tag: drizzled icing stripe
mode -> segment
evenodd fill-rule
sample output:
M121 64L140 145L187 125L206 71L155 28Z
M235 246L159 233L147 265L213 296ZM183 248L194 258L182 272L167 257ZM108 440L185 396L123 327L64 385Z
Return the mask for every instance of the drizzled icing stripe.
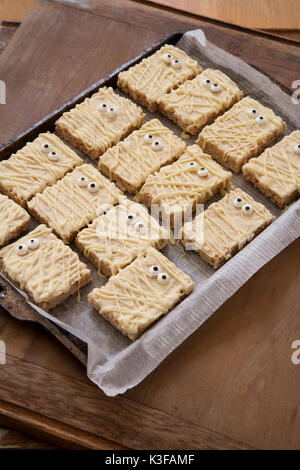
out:
M89 302L107 319L123 333L133 340L137 338L147 327L161 316L168 312L181 298L192 291L194 285L191 279L160 253L153 248L149 248L144 256L140 256L127 267L111 278L104 286L99 289L94 289L89 296ZM169 281L165 284L161 284L149 274L149 269L152 265L156 265L160 266L161 270L169 276Z
M116 187L98 172L95 168L87 164L86 163L65 177L55 185L46 189L43 193L36 196L28 203L29 210L37 217L41 220L46 222L65 242L69 242L72 237L82 228L103 212L108 204L114 205L118 203L119 198L122 194ZM79 187L78 180L81 176L85 176L89 181L97 183L99 187L98 191L94 193L89 192L88 187Z
M148 175L158 170L163 165L172 161L183 153L186 144L171 131L160 123L158 119L153 119L142 126L138 131L134 131L131 135L101 156L99 162L99 169L104 171L113 179L121 178L131 189L136 188L137 191ZM155 151L151 144L145 142L144 137L150 134L152 137L152 142L158 140L162 146L161 150Z
M34 195L42 190L48 185L54 184L68 172L77 166L82 164L82 159L55 135L48 132L41 134L32 142L30 142L7 160L0 162L0 189L7 194L23 205ZM49 144L49 151L55 151L59 157L58 161L50 161L48 154L42 151L42 145L46 143Z
M0 247L7 243L10 239L14 237L20 230L25 229L30 219L29 214L21 207L13 201L6 196L0 194Z

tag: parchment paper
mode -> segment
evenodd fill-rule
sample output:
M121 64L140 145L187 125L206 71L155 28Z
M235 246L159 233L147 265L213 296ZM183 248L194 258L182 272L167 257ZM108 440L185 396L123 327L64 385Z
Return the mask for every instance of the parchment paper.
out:
M107 280L98 275L94 266L79 253L81 260L87 263L92 272L93 282L81 289L80 303L76 294L48 314L34 306L37 311L88 343L88 358L87 375L94 382L109 396L115 396L138 384L169 354L200 326L258 270L300 235L300 199L283 212L267 199L240 175L233 175L233 184L244 189L256 199L264 204L277 218L270 226L222 267L216 271L201 260L198 255L190 251L183 252L178 246L169 244L162 252L194 280L196 287L193 293L133 343L117 331L96 312L87 302L87 294L95 287L104 284ZM198 61L205 68L210 67L222 70L238 83L245 95L250 95L270 107L287 121L286 135L299 126L300 120L300 105L293 104L290 96L284 93L265 76L244 62L207 41L202 30L195 30L185 34L177 45ZM182 131L158 113L147 113L148 118L158 117L163 123L180 135ZM95 164L81 153L77 152L87 162ZM186 143L191 144L196 139L191 139ZM78 252L73 243L71 247ZM32 229L37 223L32 223Z

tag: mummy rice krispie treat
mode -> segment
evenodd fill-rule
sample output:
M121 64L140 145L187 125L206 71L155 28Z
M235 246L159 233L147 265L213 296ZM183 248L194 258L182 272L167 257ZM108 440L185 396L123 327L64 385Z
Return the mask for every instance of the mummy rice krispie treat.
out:
M79 148L85 153L93 159L97 158L109 148L117 143L135 129L140 127L145 116L141 108L129 100L119 95L110 87L102 87L94 94L61 116L56 123L56 132L64 138L74 146Z
M270 109L248 96L237 103L229 110L215 120L213 124L205 127L201 132L198 138L197 143L203 150L211 155L222 164L226 167L237 173L241 170L243 164L247 162L250 158L255 157L260 153L284 132L286 126L283 120Z
M134 194L137 193L149 174L159 170L161 166L171 163L183 153L186 147L184 142L169 129L161 124L160 120L154 119L144 124L139 130L135 131L127 137L124 141L120 142L114 147L110 149L103 155L99 158L99 170L116 182L117 185L123 190Z
M202 204L219 192L230 190L231 180L231 173L225 170L208 155L203 152L197 145L187 146L185 153L175 162L162 168L159 172L149 176L138 195L140 201L150 208L152 204L159 204L161 212L169 216L172 226L175 218L177 220L182 219L182 214L189 210L194 210L197 203Z
M60 236L65 243L69 243L78 231L104 212L108 206L114 205L119 202L119 198L122 194L115 185L99 173L92 165L84 164L66 176L55 185L47 188L43 193L36 195L28 204L29 210L34 217L41 222L46 224L51 227L56 235Z
M12 200L6 196L0 194L0 248L8 243L11 239L16 238L23 232L27 229L30 218L29 214L21 207Z
M243 97L243 93L232 80L219 70L206 69L192 80L186 81L175 90L161 97L158 101L160 111L185 131L195 136L204 126L213 122L216 117L228 109Z
M141 253L142 253L150 246L160 249L167 245L168 234L148 212L141 204L135 203L125 198L120 204L107 211L106 214L95 219L93 223L79 233L76 239L76 244L88 259L96 265L99 271L108 276L115 274L130 263Z
M122 333L133 341L137 339L147 328L193 291L194 284L190 277L184 273L158 251L151 247L147 251L116 275L112 276L103 287L94 289L88 296L89 303L107 320Z
M90 272L86 265L80 261L78 255L75 253L52 233L51 229L43 225L39 225L37 228L16 242L0 250L0 271L8 278L19 288L27 293L30 299L41 308L47 311L63 301L72 294L79 290L83 286L91 281Z
M0 191L13 199L22 206L25 207L28 200L37 193L42 191L47 185L53 185L67 173L79 165L83 163L81 158L55 135L48 132L39 135L33 142L28 142L23 148L19 150L8 159L0 162Z
M281 208L295 199L299 197L300 189L300 131L298 130L285 137L279 142L272 147L267 149L257 158L251 159L248 163L243 166L243 173L246 179L251 182L263 193Z
M183 51L171 45L165 45L153 54L140 62L126 71L119 73L118 78L118 86L126 93L132 96L138 102L152 112L156 111L158 107L158 100L163 94L167 93L189 79L193 78L202 71L201 67Z
M229 193L218 202L212 204L192 221L185 224L182 230L182 241L186 248L192 249L198 253L204 261L216 268L218 268L242 248L274 220L274 216L261 204L257 202L248 194L237 188Z

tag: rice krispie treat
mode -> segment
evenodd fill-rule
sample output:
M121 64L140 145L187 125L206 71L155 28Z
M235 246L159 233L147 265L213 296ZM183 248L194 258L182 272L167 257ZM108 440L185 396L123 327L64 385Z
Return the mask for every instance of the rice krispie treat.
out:
M267 149L257 158L253 158L246 164L242 168L245 178L252 183L263 193L281 208L288 204L299 197L300 187L300 131L298 130L285 137L279 142L272 147Z
M11 240L20 236L21 233L27 229L30 218L29 214L21 207L12 200L6 196L0 194L0 248L5 245Z
M144 202L149 209L152 204L159 204L162 213L169 216L172 226L175 218L177 220L182 219L182 215L189 210L194 210L197 203L202 204L212 197L218 192L229 191L231 183L231 172L226 171L208 155L203 152L197 145L193 145L187 147L185 152L177 161L170 165L163 167L159 172L149 176L138 195L140 201Z
M81 158L55 135L49 132L40 134L33 142L27 143L23 148L19 150L8 159L0 162L0 191L13 199L19 204L25 207L27 202L36 194L42 191L47 185L53 185L68 172L83 163Z
M30 300L43 309L47 311L52 308L61 303L68 297L77 291L83 286L91 281L90 271L84 263L80 262L78 255L75 253L52 233L51 229L43 225L39 225L38 227L16 242L0 250L0 271L8 278L19 288L28 294Z
M175 90L162 96L158 101L160 111L185 131L195 136L204 126L213 122L215 118L230 108L235 103L243 97L243 93L233 81L226 75L219 70L207 69L191 80L186 81Z
M79 148L94 160L104 153L107 149L116 144L134 130L141 126L145 115L141 109L131 101L114 92L113 88L101 87L91 98L87 98L68 112L66 112L56 121L56 132L64 138L74 146Z
M119 73L118 78L118 86L126 93L132 96L138 102L152 112L156 111L158 107L158 99L164 94L169 92L187 80L193 78L202 71L201 67L183 51L171 45L165 45L153 54L140 62L126 71Z
M248 96L237 103L228 111L224 114L216 119L213 124L205 127L201 132L198 138L197 143L201 148L212 156L226 167L237 173L241 170L243 164L247 162L250 158L255 157L260 153L284 132L286 126L283 120L270 109Z
M166 245L168 240L168 234L159 224L154 218L150 216L145 208L140 204L125 199L120 205L114 207L106 212L106 214L95 219L94 222L77 234L76 244L79 248L90 261L96 265L99 271L108 276L116 274L150 246L160 249Z
M192 221L185 223L182 232L182 242L187 248L191 248L198 253L204 261L216 268L218 268L242 248L274 220L274 216L261 204L257 202L250 196L238 187L230 192L218 202L211 204L204 212L200 214Z
M120 142L114 147L108 150L99 158L99 170L116 182L117 185L124 191L136 194L146 179L148 175L158 170L162 166L171 163L181 155L185 151L186 144L169 129L161 124L160 120L154 119L144 124L139 130L135 131L127 137L124 141Z
M116 275L111 277L103 287L94 289L88 296L89 303L107 320L122 333L133 341L137 339L148 327L171 309L193 291L194 284L190 277L183 272L158 251L151 247L147 251Z
M44 192L35 196L28 204L29 210L34 217L41 222L46 224L51 227L56 235L60 236L65 243L69 243L78 231L104 212L108 206L114 205L119 202L119 198L122 194L115 185L99 173L92 165L85 164L66 176L55 185L47 188Z

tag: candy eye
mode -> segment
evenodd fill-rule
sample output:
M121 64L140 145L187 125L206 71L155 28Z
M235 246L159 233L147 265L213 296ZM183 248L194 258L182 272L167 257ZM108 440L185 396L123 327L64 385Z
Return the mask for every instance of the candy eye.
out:
M221 87L219 84L215 83L210 86L210 90L215 93L220 92L222 88Z
M53 161L55 162L59 160L59 156L55 151L51 151L48 155L49 160Z
M140 232L144 230L145 228L145 224L143 222L139 221L137 222L136 222L135 226L135 230L138 232Z
M19 245L18 245L16 250L18 255L24 256L23 255L27 254L28 250L28 248L26 244L21 244Z
M262 117L264 116L259 116L256 118L256 122L261 125L266 123L266 118Z
M51 150L51 145L49 143L45 143L43 144L42 144L41 148L42 152L47 153L49 153Z
M79 186L82 187L84 187L88 185L88 178L84 176L80 176L82 177L79 177L77 181Z
M193 161L190 162L189 161L187 165L190 167L197 167L198 166L197 162Z
M254 108L251 109L250 108L248 112L250 116L256 116L257 114L257 110Z
M294 149L296 154L300 154L300 144L296 144L295 148Z
M88 185L88 191L92 193L94 193L98 191L99 187L97 183L95 182L90 182Z
M115 107L109 107L107 110L107 115L111 118L115 117L117 114L117 108Z
M209 176L208 175L209 173L207 169L203 167L201 168L197 171L198 176L203 177Z
M203 80L203 84L208 87L209 85L210 87L211 81L209 78L205 78L207 79Z
M153 150L158 150L162 149L162 145L163 146L161 141L157 140L153 142L152 145Z
M149 143L153 142L153 136L150 134L146 134L144 137L144 141L147 143Z
M39 240L35 238L30 239L27 243L28 248L30 248L32 250L34 250L38 248L40 244Z
M251 205L249 204L245 204L242 208L242 212L245 214L250 215L253 211L253 209Z
M163 55L163 58L166 64L171 64L172 60L172 55L169 53L167 53Z
M159 266L155 265L154 265L149 268L149 273L150 273L152 277L157 277L160 271L160 270Z
M106 111L108 107L106 103L101 103L99 107L100 111Z
M178 69L181 68L182 64L180 60L178 59L173 59L171 63L171 64L174 69Z
M169 277L168 274L164 273L160 273L157 278L159 282L163 284L164 283L168 282Z
M233 203L235 207L242 207L243 203L243 201L241 197L238 197L234 199Z
M132 223L133 222L135 218L135 214L131 213L130 212L127 216L127 221L128 223Z

